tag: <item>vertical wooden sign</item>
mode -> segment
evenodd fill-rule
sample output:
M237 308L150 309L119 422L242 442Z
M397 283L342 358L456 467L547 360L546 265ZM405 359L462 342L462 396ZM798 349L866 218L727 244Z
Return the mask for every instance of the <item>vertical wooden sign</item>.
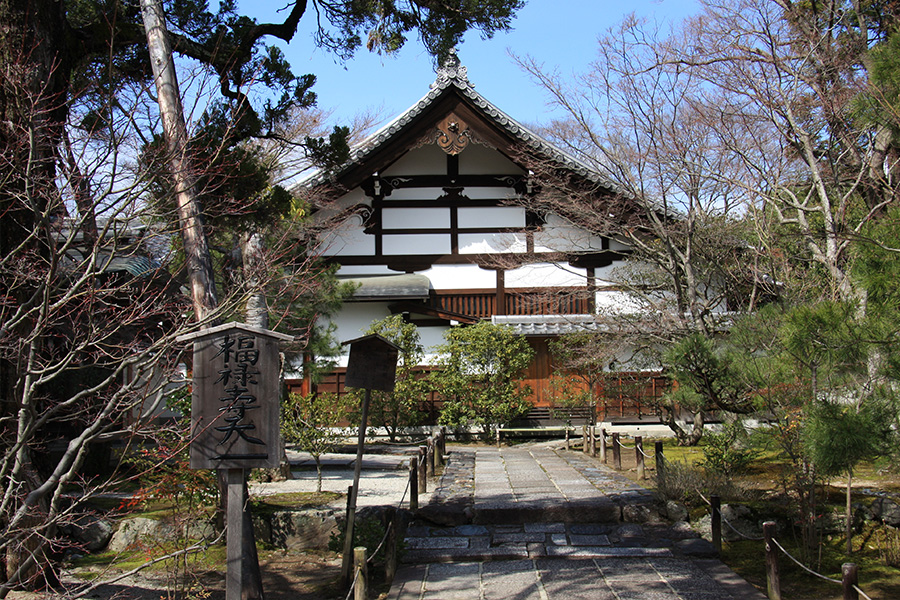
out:
M280 409L278 400L279 362L278 341L290 341L293 337L237 323L229 323L179 338L193 343L193 388L192 393L190 467L194 469L276 468L281 460Z

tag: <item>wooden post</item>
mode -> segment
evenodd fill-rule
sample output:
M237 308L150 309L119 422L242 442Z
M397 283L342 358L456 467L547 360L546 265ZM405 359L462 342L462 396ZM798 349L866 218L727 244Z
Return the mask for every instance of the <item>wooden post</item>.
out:
M353 564L355 581L354 590L354 600L368 600L367 572L366 547L355 547L353 550Z
M366 388L361 407L361 420L358 435L357 452L354 467L354 475L353 484L348 502L348 510L346 522L344 550L341 575L342 587L346 589L350 581L352 564L351 560L352 552L352 541L355 523L355 510L357 502L363 457L369 405L371 400L371 389Z
M446 445L447 434L446 427L441 427L441 454L442 458L441 459L443 465L444 458L447 454L447 450Z
M583 437L582 450L585 454L589 452L589 441L588 436L587 425L583 425L582 429Z
M712 542L717 552L721 553L722 549L722 528L721 505L720 495L714 494L710 496L711 512L711 528Z
M498 426L496 430L496 444L498 449L500 449L501 445L501 427Z
M435 436L435 461L436 467L442 467L444 464L444 446L443 431L439 431Z
M418 479L417 456L413 456L410 460L409 475L409 482L410 492L409 507L412 512L418 510Z
M243 504L244 470L239 468L228 468L227 473L227 491L228 505L226 519L227 526L226 537L226 600L241 600L242 592L243 560L243 550L242 546L244 534Z
M596 429L594 425L589 426L590 451L590 456L595 457L596 455Z
M767 595L770 600L782 600L780 585L780 579L777 556L777 549L773 542L776 531L776 523L772 521L768 521L763 524L763 530L766 554L765 554L767 586Z
M427 450L427 446L419 446L418 471L418 479L419 487L418 489L419 493L427 493L427 476L426 472Z
M393 507L386 507L385 512L385 518L387 530L387 537L385 543L385 582L387 586L390 586L395 576L398 562L398 552L400 519L398 511Z
M858 566L854 563L844 563L842 566L842 589L843 593L842 600L859 600L859 594L856 588L858 584Z
M642 436L635 436L635 446L636 466L638 480L643 480L645 468L643 451L642 440Z
M659 441L655 441L655 463L657 478L657 485L660 485L660 481L664 480L665 474L665 459L664 455L663 442Z
M607 449L606 432L604 428L601 428L600 431L599 443L600 449L600 460L605 464L607 461Z
M565 434L565 448L566 450L570 450L570 434L569 427L570 426L566 425Z
M431 477L435 477L435 443L433 437L429 437L427 440L426 451L427 460L426 461L427 473L426 471L427 476Z
M615 470L621 470L621 447L619 441L619 433L612 433L612 443L613 465L612 465Z

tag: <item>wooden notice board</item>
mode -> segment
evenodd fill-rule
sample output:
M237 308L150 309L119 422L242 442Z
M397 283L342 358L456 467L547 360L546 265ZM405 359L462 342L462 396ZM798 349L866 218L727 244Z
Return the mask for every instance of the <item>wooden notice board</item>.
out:
M279 341L293 340L292 337L238 323L229 323L180 338L193 342L193 388L192 393L190 467L194 469L276 468L281 458L279 388Z

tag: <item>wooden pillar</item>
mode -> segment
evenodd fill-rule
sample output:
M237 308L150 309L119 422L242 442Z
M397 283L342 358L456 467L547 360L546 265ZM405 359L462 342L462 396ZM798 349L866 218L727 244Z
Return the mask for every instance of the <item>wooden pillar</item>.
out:
M399 511L394 507L390 506L385 508L385 519L387 530L387 535L385 543L385 585L390 586L395 576L398 563L398 546L400 539L399 535L400 521Z
M601 428L600 431L599 443L600 449L600 460L605 464L607 461L607 449L606 432L604 428Z
M772 521L768 521L763 524L763 531L765 543L765 554L767 589L767 597L771 600L782 600L780 585L780 578L777 555L778 550L773 542L776 531L776 523Z
M227 492L228 503L226 521L226 600L241 600L242 590L243 560L243 539L244 535L243 502L244 470L239 468L228 468L227 473Z
M500 315L507 315L506 304L505 275L505 271L499 268L496 272L496 286L495 309L495 314Z
M589 429L590 449L590 454L592 457L596 456L596 430L595 425L590 425Z
M843 593L842 600L859 600L859 594L856 588L858 584L858 566L854 563L844 563L842 566L842 589Z
M582 450L585 454L589 452L589 448L588 429L587 425L583 425L582 429L583 433L583 437Z
M409 475L409 507L412 512L418 510L418 478L417 455L410 458Z
M721 505L721 501L718 495L714 494L710 496L711 512L711 528L712 542L717 552L721 553L722 549L722 528Z
M367 570L366 551L366 547L355 547L353 551L354 577L355 577L354 594L354 600L368 600L368 584L367 580L368 576Z
M621 470L621 447L619 441L619 433L612 433L612 443L613 465L612 465L615 470Z
M655 441L655 463L658 483L664 479L665 475L665 462L663 442L659 441Z
M640 481L644 479L645 468L643 451L642 436L635 436L635 450L637 477Z
M425 449L425 453L427 458L425 462L426 468L426 474L429 477L434 477L434 437L429 437Z
M427 493L427 469L426 465L427 459L427 446L419 446L418 471L418 475L419 493Z

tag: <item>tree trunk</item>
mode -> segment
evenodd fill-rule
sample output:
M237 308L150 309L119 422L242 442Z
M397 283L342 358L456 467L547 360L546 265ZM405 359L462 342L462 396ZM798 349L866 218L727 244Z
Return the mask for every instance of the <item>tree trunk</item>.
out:
M174 182L175 194L192 300L197 322L209 324L218 305L213 270L206 236L202 224L201 213L194 186L193 173L188 152L187 133L171 47L166 29L161 0L141 0L141 7L155 82L163 130L166 138L170 171Z
M848 472L846 492L846 520L845 524L846 540L846 553L848 557L852 554L852 509L851 505L852 473L852 468Z

